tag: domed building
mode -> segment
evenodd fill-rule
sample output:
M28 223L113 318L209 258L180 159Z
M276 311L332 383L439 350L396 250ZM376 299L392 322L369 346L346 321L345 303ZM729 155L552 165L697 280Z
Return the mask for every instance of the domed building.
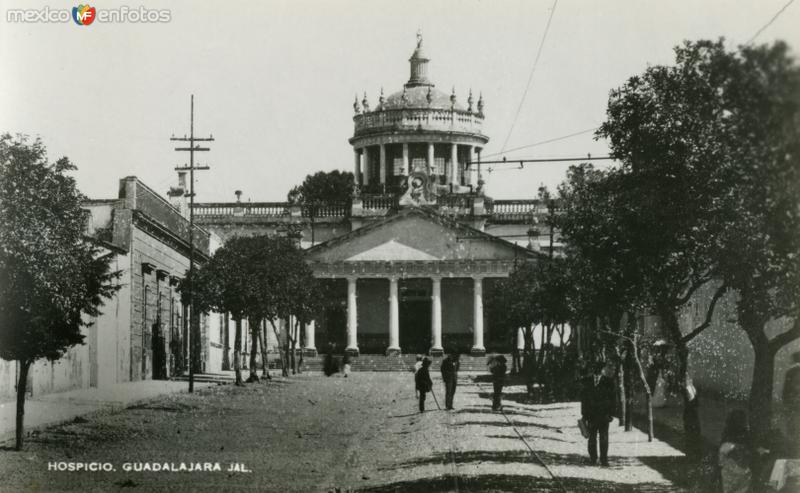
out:
M508 276L516 263L525 259L535 261L541 254L538 219L547 213L546 205L537 200L494 200L485 196L479 157L490 138L483 133L484 109L483 95L468 91L465 97L438 89L429 76L430 59L425 52L420 33L409 61L409 79L400 89L386 96L382 89L373 105L365 93L353 103L354 132L349 141L354 150L355 188L351 208L336 204L315 205L313 209L298 204L257 202L195 203L195 220L224 240L233 236L260 234L297 234L315 276L325 282L340 301L327 307L304 331L301 347L312 356L320 348L334 347L352 355L418 353L440 356L446 348L479 356L488 351L509 351L514 342L502 328L496 327L484 309L484 298L491 295L498 281ZM483 369L484 362L478 358L476 365Z
M359 101L357 95L354 104L354 135L349 141L354 149L355 161L354 174L361 191L367 193L401 191L400 205L435 205L438 197L448 194L479 191L482 186L476 165L482 149L489 139L482 131L484 102L480 95L476 102L471 90L463 104L456 95L455 88L449 95L437 89L429 77L428 66L430 60L424 51L422 36L418 34L417 46L409 60L410 76L402 89L385 97L382 90L373 109L366 95Z

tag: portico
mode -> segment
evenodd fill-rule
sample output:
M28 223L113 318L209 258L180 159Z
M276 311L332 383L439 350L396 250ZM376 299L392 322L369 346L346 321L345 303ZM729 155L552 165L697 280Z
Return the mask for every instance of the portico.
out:
M321 279L337 279L346 284L345 316L346 324L345 351L355 355L363 352L392 354L417 352L440 355L448 346L477 355L485 354L485 332L492 328L484 313L484 296L487 282L509 276L515 262L536 257L532 252L441 216L434 211L411 207L383 221L372 224L310 249L309 261L315 276ZM334 330L330 326L319 329Z

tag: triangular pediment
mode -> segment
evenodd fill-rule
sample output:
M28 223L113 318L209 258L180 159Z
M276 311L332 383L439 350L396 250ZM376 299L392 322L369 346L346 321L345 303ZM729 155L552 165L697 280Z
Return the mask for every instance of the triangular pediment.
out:
M424 251L414 248L393 239L346 259L346 261L423 261L440 260L440 258L434 256Z
M536 254L514 244L443 216L435 212L420 208L408 208L394 215L359 228L310 248L307 252L307 259L316 262L348 262L375 261L379 262L430 261L509 260Z

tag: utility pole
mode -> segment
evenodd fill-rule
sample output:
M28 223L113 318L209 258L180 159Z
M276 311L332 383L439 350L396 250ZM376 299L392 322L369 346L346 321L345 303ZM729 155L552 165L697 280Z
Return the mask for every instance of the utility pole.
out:
M215 141L213 136L202 138L194 136L194 97L192 93L190 103L190 132L189 137L171 137L170 141L189 142L189 147L176 147L174 151L182 151L189 152L190 159L189 166L179 166L174 169L178 171L189 171L190 179L190 189L188 195L190 200L189 211L189 267L188 278L190 323L188 348L189 354L189 392L192 393L194 389L194 372L199 346L199 322L198 315L195 310L193 285L195 248L194 243L194 230L193 209L195 193L194 188L194 171L209 170L209 166L195 166L194 153L199 152L210 151L209 147L200 147L197 142Z

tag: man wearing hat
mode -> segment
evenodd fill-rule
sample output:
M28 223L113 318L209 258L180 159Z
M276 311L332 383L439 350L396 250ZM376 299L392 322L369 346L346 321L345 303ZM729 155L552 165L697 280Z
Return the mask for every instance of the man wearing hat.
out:
M489 370L492 375L493 387L493 394L492 411L499 411L501 408L501 396L507 369L506 358L501 355L497 355L490 358L489 365Z
M431 361L429 357L424 357L422 361L422 365L415 375L415 380L416 388L419 393L419 411L424 413L424 408L426 396L426 393L432 391L432 382L429 371Z
M586 377L583 382L583 386L581 398L581 410L582 418L586 421L589 433L588 444L588 451L591 463L596 465L598 457L597 444L599 438L600 465L608 467L608 440L609 426L616 403L615 397L616 389L614 384L615 364L610 361L606 363L597 362L595 366L595 373Z
M458 372L459 368L459 354L456 352L450 352L442 361L440 369L445 386L445 404L447 410L453 410L453 405L454 396L456 389Z

